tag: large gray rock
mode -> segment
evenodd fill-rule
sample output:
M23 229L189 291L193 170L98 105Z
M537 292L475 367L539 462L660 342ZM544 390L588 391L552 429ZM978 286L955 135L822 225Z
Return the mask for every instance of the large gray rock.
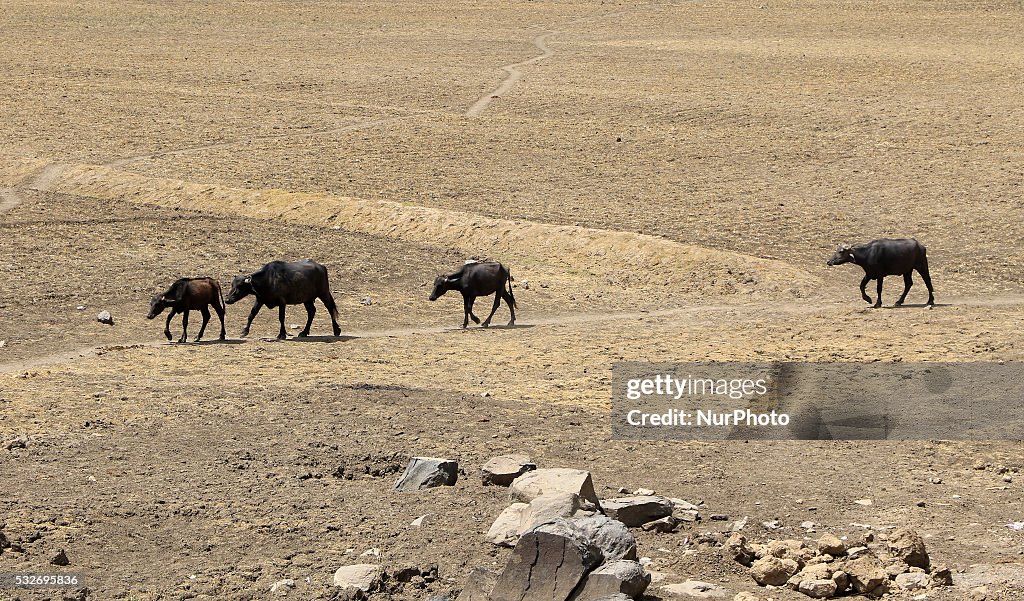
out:
M631 598L639 597L646 590L650 583L651 577L638 562L626 560L616 560L605 563L587 575L575 594L570 599L574 601L592 601L618 593L622 593Z
M573 521L560 519L540 526L524 533L514 548L506 566L494 585L491 595L491 601L521 601L527 598L531 601L566 601L583 578L603 560L603 553Z
M404 472L394 485L394 490L418 490L445 485L452 486L456 483L458 476L458 463L454 460L423 457L412 457Z
M523 533L532 528L559 518L582 517L594 515L597 509L593 504L573 493L557 493L537 497L528 504L514 503L504 510L490 527L486 536L487 541L499 546L513 547Z
M649 522L672 515L673 507L667 498L656 496L631 496L604 500L601 505L606 515L622 522L629 527L637 527Z
M467 578L466 584L455 601L491 601L490 595L498 578L498 574L482 567L476 567L471 570Z
M591 541L601 549L606 561L621 559L634 560L638 559L636 538L623 523L603 515L596 515L591 517L577 518L573 520L581 532Z
M596 505L600 506L590 473L586 471L566 468L550 468L529 471L515 479L510 486L510 494L513 500L524 502L529 502L538 496L560 493L574 493Z
M537 470L537 466L525 455L504 455L493 458L484 464L481 469L482 475L482 481L484 485L509 486L516 478L529 471Z
M380 566L376 564L357 564L353 565L340 567L335 573L333 578L333 582L335 586L343 588L353 588L363 592L371 592L380 586L381 580L382 570Z

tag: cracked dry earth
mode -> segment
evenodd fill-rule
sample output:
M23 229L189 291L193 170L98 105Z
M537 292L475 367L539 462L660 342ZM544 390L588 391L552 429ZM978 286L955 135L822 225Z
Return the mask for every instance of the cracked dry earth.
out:
M992 599L1021 599L1023 532L1006 526L1024 520L1020 441L639 442L610 439L610 367L614 361L1020 361L1023 183L1018 72L1024 63L1024 15L1018 2L638 3L265 3L129 4L91 0L70 6L56 2L12 3L0 16L7 41L0 53L9 81L0 96L0 477L1 531L24 550L0 553L0 573L45 569L61 547L96 599L263 599L278 579L295 579L294 598L333 599L332 572L376 548L385 566L438 566L439 580L375 596L411 600L459 590L473 566L502 567L509 552L484 543L483 533L509 501L506 490L480 484L478 468L494 454L527 453L539 466L588 468L602 498L644 486L748 523L751 541L904 526L920 531L934 560L952 566L957 586L928 593L928 600L960 600L985 583ZM207 274L225 282L270 260L310 257L328 265L344 336L272 341L274 317L261 314L248 341L237 340L246 308L229 308L227 343L166 345L158 323L144 320L149 298L178 276ZM939 306L927 311L919 281L906 308L890 308L900 285L888 283L885 309L871 310L858 298L856 270L823 267L835 244L883 236L915 236L928 246ZM521 327L461 330L458 300L426 301L432 279L470 256L491 256L512 266ZM670 535L637 531L641 554L673 583L696 578L736 591L758 591L746 570L693 541L701 532L726 530L732 522L704 521ZM465 473L454 486L407 494L390 489L400 469L411 455L456 457ZM63 599L61 592L0 590L0 599ZM113 327L94 321L100 309L114 314ZM409 526L424 513L437 516L426 528ZM301 309L289 311L288 327L302 322ZM328 332L321 313L313 334ZM647 598L669 598L653 585ZM804 598L780 589L775 599Z

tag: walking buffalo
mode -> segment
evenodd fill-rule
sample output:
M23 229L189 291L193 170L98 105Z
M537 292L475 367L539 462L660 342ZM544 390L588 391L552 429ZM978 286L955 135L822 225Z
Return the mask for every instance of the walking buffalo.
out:
M862 267L865 273L860 285L861 295L870 304L872 300L865 290L868 282L873 279L877 281L877 297L873 304L876 309L882 305L883 278L892 275L903 275L905 288L895 306L902 305L912 285L912 271L917 270L928 289L929 295L927 303L931 307L934 303L933 288L929 272L925 246L913 239L879 239L858 246L842 245L826 263L830 266L848 263L854 263Z
M488 327L503 298L508 306L511 314L510 326L515 325L515 310L516 304L512 291L513 279L508 269L498 262L475 262L468 262L456 273L449 275L441 275L436 278L429 300L433 302L450 290L457 290L462 294L464 302L464 322L462 327L466 328L470 319L484 327ZM472 311L476 297L495 294L494 304L488 317L481 323Z
M183 332L178 342L185 342L187 338L187 330L190 310L199 310L204 320L195 339L197 342L202 338L211 315L207 306L212 306L218 315L221 325L220 340L225 340L225 329L224 325L225 305L220 285L215 279L205 277L203 278L182 278L174 282L163 294L153 297L147 319L153 319L166 308L171 309L166 321L164 333L167 339L171 341L170 321L178 313L183 313Z
M285 320L286 305L303 304L307 311L307 323L298 336L308 336L316 310L314 303L316 299L321 300L329 312L335 337L340 335L340 328L337 322L338 315L336 305L329 288L327 269L322 265L311 260L293 262L272 261L250 275L239 275L233 279L232 288L226 300L227 304L232 304L250 295L255 296L255 301L242 334L242 338L248 336L251 324L261 308L265 305L269 308L278 308L280 325L278 339L286 339Z

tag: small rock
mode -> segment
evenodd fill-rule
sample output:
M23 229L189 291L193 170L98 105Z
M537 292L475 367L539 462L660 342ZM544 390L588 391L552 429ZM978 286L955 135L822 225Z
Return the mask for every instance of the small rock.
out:
M709 517L710 520L715 521L727 521L729 520L729 516L725 514L711 514Z
M970 591L970 601L987 601L989 594L989 589L985 586L981 586L975 588Z
M82 311L86 309L86 306L82 305L78 305L77 307L76 305L76 310Z
M483 485L510 486L515 479L527 472L536 470L537 466L525 455L504 455L493 458L484 464L481 469Z
M454 486L458 477L458 465L455 460L424 457L413 457L410 461L404 472L394 485L394 490L420 490L440 486Z
M0 348L4 348L6 346L7 342L6 340L0 340Z
M64 549L58 549L51 557L49 561L50 564L58 566L66 566L70 564L69 560Z
M929 568L929 558L922 538L914 531L902 528L893 532L887 541L889 552L892 556L901 560L910 566L925 569Z
M381 569L379 565L375 564L358 564L340 567L335 573L333 579L334 586L345 588L353 588L366 593L371 592L377 588L381 582Z
M29 441L27 436L24 435L13 439L9 441L4 445L7 450L12 450L22 448L27 448Z
M510 486L510 494L513 500L525 502L529 502L540 495L562 492L574 493L600 507L599 502L590 473L586 471L566 468L549 468L529 471L516 478Z
M541 495L531 501L523 515L523 519L519 533L549 521L559 518L582 517L594 515L597 509L594 504L574 493L557 493L555 494Z
M642 529L645 531L651 531L659 533L672 533L677 529L681 521L681 520L670 515L665 517L643 524Z
M845 562L842 567L843 571L848 575L850 583L858 593L871 593L888 580L888 576L879 560L870 554L859 558Z
M580 586L582 587L573 597L574 601L588 601L619 593L623 594L630 598L636 598L643 594L650 584L651 578L637 561L616 560L605 563L587 575Z
M908 573L902 573L896 576L894 580L897 586L903 590L912 591L927 588L931 581L928 575L922 572L910 572Z
M768 556L753 562L750 573L755 582L763 586L769 585L778 586L785 585L788 579L798 571L799 567L795 561L788 559L782 559L772 556Z
M365 306L369 306L373 304L372 298L368 297L364 297L360 299L360 303Z
M292 579L284 579L276 582L271 585L270 590L271 593L279 595L287 595L295 586L295 581Z
M433 522L436 516L433 514L425 514L418 517L412 521L410 525L417 528L426 526Z
M745 516L744 518L735 521L732 525L730 529L733 532L739 532L743 530L746 526L749 520L749 518Z
M97 315L97 321L104 324L109 325L113 325L114 321L109 311L104 310Z
M831 555L834 557L838 557L846 553L846 546L844 542L832 533L824 533L818 540L818 549L819 553Z
M601 506L607 516L622 522L629 527L637 527L649 522L672 515L673 505L665 497L651 496L636 496L634 497L620 497L603 501Z
M637 544L634 536L623 523L600 514L593 516L573 519L577 527L589 540L600 548L606 561L611 561L620 559L631 560L637 560Z
M855 500L854 503L859 505L866 506L872 506L874 502L870 499L861 499L859 500Z
M700 507L699 506L684 500L676 498L669 499L675 509L683 511L699 511Z
M931 582L933 587L953 586L953 577L950 569L943 565L936 565L931 568L930 576Z
M693 580L687 580L682 583L663 586L661 590L670 594L675 595L699 599L725 599L730 594L727 590L720 586L710 583Z
M835 595L837 591L837 584L831 579L801 580L798 586L798 591L812 598L821 599L829 598Z
M652 496L656 493L654 490L645 488L638 488L632 492L633 495L638 496Z
M938 484L942 484L943 480L940 478L936 477L932 477L928 479L930 483L938 485Z
M724 558L735 561L745 566L751 566L755 558L753 550L748 546L746 538L742 535L738 533L734 533L726 540L721 549L721 553Z
M779 520L772 520L768 521L762 522L762 526L767 530L771 531L776 530L783 528Z

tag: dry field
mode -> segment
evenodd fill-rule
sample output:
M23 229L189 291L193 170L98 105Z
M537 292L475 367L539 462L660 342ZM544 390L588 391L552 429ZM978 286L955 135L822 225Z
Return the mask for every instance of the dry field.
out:
M987 583L990 599L1024 599L1024 533L1006 527L1024 519L1022 442L628 442L611 440L608 414L611 366L614 361L1018 361L1024 359L1024 141L1024 6L1019 1L481 2L62 2L8 1L0 12L0 341L0 530L25 549L0 553L0 573L46 569L54 549L65 548L73 570L87 573L92 599L262 599L276 580L295 579L294 599L332 599L332 571L376 547L385 565L439 565L440 580L393 598L418 599L459 590L472 566L503 564L509 553L484 543L483 533L508 501L505 491L481 485L476 471L490 456L526 452L541 466L591 469L600 495L638 486L705 504L709 512L750 518L750 539L811 536L799 524L813 520L819 533L911 525L923 534L934 559L953 568L958 584L926 598L952 601ZM224 283L271 260L309 258L328 265L344 336L271 341L277 319L264 310L247 341L236 339L249 307L229 306L227 344L163 343L160 319L146 321L149 298L179 276L211 275ZM871 311L858 295L859 268L824 266L835 244L887 236L916 237L928 246L938 306L928 311L919 278L906 308L890 308L903 283L887 279L886 308ZM461 304L452 295L428 303L430 281L470 256L500 258L515 275L520 327L460 330ZM758 589L743 569L690 542L697 532L726 530L731 522L705 522L671 535L638 534L642 552L671 583L691 578L718 583L734 592ZM395 468L414 455L456 457L466 473L456 486L413 494L392 492ZM61 593L0 590L0 599L62 599ZM415 516L437 515L426 529L409 528ZM101 309L114 314L113 327L95 322ZM287 324L301 324L305 314L293 307ZM322 310L313 333L330 331ZM769 532L760 523L778 519L783 529ZM775 599L806 598L780 589Z

